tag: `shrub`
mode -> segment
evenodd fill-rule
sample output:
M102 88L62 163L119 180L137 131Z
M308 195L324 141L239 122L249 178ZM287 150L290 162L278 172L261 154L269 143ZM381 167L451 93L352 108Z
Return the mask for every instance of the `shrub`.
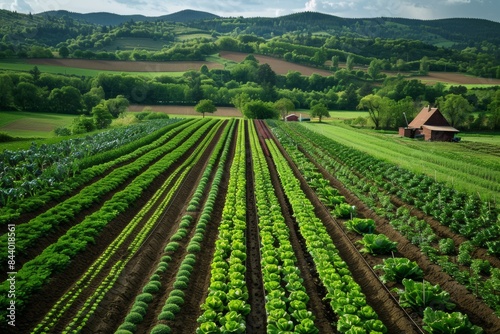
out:
M157 319L160 320L166 320L164 321L170 320L174 320L175 318L175 314L169 311L165 311L160 313Z
M184 305L184 298L179 296L169 296L167 300L166 299L166 304L175 304L181 306L183 303Z
M184 298L185 295L183 291L178 289L175 289L170 292L170 297L177 296L183 298Z
M171 329L169 326L162 324L158 324L151 330L150 334L167 334L171 333Z
M135 312L140 314L144 317L145 316L147 312L145 308L139 306L136 306L132 307L132 308L131 312Z
M178 243L174 241L170 242L169 242L165 248L165 252L174 251L176 251L179 247L179 243Z
M136 297L136 301L139 301L144 302L148 304L152 302L153 298L153 296L149 293L141 293Z
M195 252L199 252L201 249L201 247L199 243L195 241L191 241L188 246L187 249L187 251L192 253Z
M143 318L143 317L140 313L131 311L126 317L125 320L126 322L130 322L134 324L138 324L142 322Z
M170 312L174 314L177 314L180 310L180 306L176 304L170 303L166 303L162 309L162 312Z
M142 291L145 293L149 293L153 294L159 291L159 289L158 285L154 284L150 282L145 286L144 287Z
M175 289L179 289L183 290L187 289L187 282L182 281L178 280L176 280L173 285L173 286Z
M137 326L134 324L130 322L124 322L124 323L120 325L118 329L119 331L121 330L122 330L133 333L136 331ZM118 333L118 331L117 332L115 333Z

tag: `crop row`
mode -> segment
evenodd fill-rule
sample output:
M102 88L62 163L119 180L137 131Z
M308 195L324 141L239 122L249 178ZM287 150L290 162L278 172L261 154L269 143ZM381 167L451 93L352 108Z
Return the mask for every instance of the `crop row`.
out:
M58 183L57 186L48 187L37 192L36 196L24 197L22 201L18 201L10 204L4 207L0 208L0 224L6 224L12 222L23 213L34 211L53 200L57 200L63 196L67 196L76 189L83 186L94 178L101 176L107 171L115 166L137 158L154 149L162 145L185 126L186 121L176 121L146 136L112 150L103 152L75 162L79 165L77 173Z
M245 278L246 266L246 185L245 137L244 122L239 122L237 139L234 157L229 174L230 177L225 202L222 213L222 217L219 227L219 235L216 241L214 255L211 265L211 276L207 296L201 307L204 312L202 316L198 318L199 326L195 332L200 333L244 333L246 329L245 317L250 311L250 306L247 302L249 296Z
M366 298L359 285L355 282L346 262L340 257L339 253L321 220L316 217L313 206L300 187L300 182L294 175L292 170L274 142L270 140L266 140L278 172L283 187L292 207L300 232L305 241L307 250L311 255L320 279L327 291L326 300L328 300L332 309L338 317L337 329L340 333L351 332L360 332L385 333L387 329L371 306L367 304Z
M199 124L194 123L189 126L187 125L178 127L180 132L176 137L171 138L176 132L164 136L171 139L167 143L146 153L131 163L121 167L117 168L107 175L96 182L89 185L72 197L58 204L42 214L25 223L16 226L16 237L17 235L16 252L19 254L23 254L42 237L54 232L56 228L73 221L83 209L90 207L93 203L98 203L105 194L112 191L117 188L128 179L136 175L148 165L163 155L174 150L181 143L196 130ZM3 234L0 238L0 247L5 246L1 249L7 249L8 238L8 234ZM0 263L5 264L7 254L2 252L0 258Z
M309 298L302 283L303 279L300 270L297 266L297 260L290 239L290 232L281 211L281 207L272 184L269 170L253 123L250 123L250 134L254 175L255 194L261 243L261 254L262 274L266 297L267 327L267 333L280 333L286 331L297 333L308 333L313 334L319 332L314 323L315 318L311 311L307 310L307 305Z
M122 146L139 139L152 131L162 128L176 120L160 120L152 122L142 123L128 127L118 128L92 135L74 139L65 140L55 144L48 145L44 144L40 145L33 144L29 149L12 151L6 150L0 153L0 205L6 205L36 194L41 190L56 186L67 178L79 171L79 160Z
M230 148L233 133L235 126L234 119L225 129L212 154L195 193L199 192L204 193L209 185L211 187L195 228L194 234L186 248L187 252L177 272L173 287L163 305L161 313L157 317L156 325L152 326L151 333L169 332L168 321L173 321L184 303L185 292L196 261L196 254L201 250L200 243L204 240L207 225L210 221L216 198L220 190L220 186ZM179 252L179 244L189 233L189 229L194 218L186 214L180 221L179 228L166 246L160 261L139 295L137 295L132 306L115 333L120 334L137 333L137 327L143 320L153 299L160 298L158 294L161 286L165 284L165 275L169 270L170 263L175 252ZM198 198L192 197L188 207L196 206L203 195ZM213 181L209 182L212 170L217 167Z
M73 227L55 243L45 249L42 253L32 260L28 261L17 273L16 280L17 287L16 294L16 307L23 308L33 293L38 290L48 281L52 274L63 270L76 255L85 249L88 244L93 242L103 228L121 213L129 209L130 205L136 201L147 187L163 172L171 166L182 156L214 125L213 121L199 123L199 130L192 135L179 146L156 162L132 181L125 189L117 193L109 200L104 203L101 209L88 216L79 224ZM0 304L5 311L9 302L6 297L10 282L6 281L0 287Z
M100 257L94 262L86 273L79 280L55 305L61 310L53 309L48 315L37 327L41 331L46 331L50 325L54 325L59 317L71 306L73 301L92 284L109 263L112 257L133 234L133 239L127 249L127 257L121 259L114 264L111 270L105 278L101 278L98 287L79 309L77 314L66 328L66 332L78 331L84 326L106 294L113 286L127 264L135 255L152 230L158 223L165 209L178 188L192 167L199 159L210 142L219 126L213 126L202 145L197 146L195 150L168 178L119 235L108 247ZM147 213L154 211L144 225L139 228Z
M323 153L339 162L348 169L356 172L365 178L373 181L375 185L398 197L405 202L416 207L440 221L443 225L448 226L456 233L460 234L472 241L474 245L488 249L491 254L500 255L500 215L494 204L486 201L481 201L477 195L460 192L423 174L416 174L394 165L377 159L365 153L352 149L302 127L293 128L295 135L299 133L313 142L321 142ZM333 168L339 169L340 165Z
M430 260L442 266L443 270L466 286L478 296L482 297L487 304L494 308L498 306L499 299L496 293L500 271L496 268L491 269L491 275L489 279L480 279L480 272L488 273L490 269L488 261L482 260L473 260L471 256L473 248L470 242L462 243L464 250L468 246L467 251L463 251L462 260L458 258L462 265L473 263L472 270L460 270L458 264L451 260L445 254L453 253L455 249L453 239L440 239L440 252L429 245L438 239L427 222L410 215L409 210L403 207L396 210L386 195L376 186L370 186L372 180L359 178L345 166L341 166L331 170L332 174L336 172L336 176L346 184L350 184L350 189L361 199L372 207L377 213L392 219L390 224L405 236L413 243L420 246L423 252L428 256ZM321 155L322 149L311 144L302 137L300 144L321 164L330 169L330 165L337 164L331 155ZM359 233L370 233L363 238L362 243L374 237L369 235L374 231L374 225L366 222L374 222L370 220L354 220L346 222L346 227ZM394 210L396 214L388 214L386 210ZM383 204L383 209L376 207L377 203ZM300 142L294 142L292 147L296 147ZM382 240L378 240L377 245L382 246ZM292 138L299 138L296 134ZM430 315L430 310L425 314Z

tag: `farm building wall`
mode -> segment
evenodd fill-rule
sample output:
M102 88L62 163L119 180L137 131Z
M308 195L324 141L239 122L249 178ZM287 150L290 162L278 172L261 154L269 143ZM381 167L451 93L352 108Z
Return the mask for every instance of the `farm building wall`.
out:
M421 130L421 131L424 136L425 141L451 141L454 137L455 133L454 132L446 131L438 131L429 129L425 127Z
M291 114L285 117L285 121L297 121L299 120L297 115L293 114Z

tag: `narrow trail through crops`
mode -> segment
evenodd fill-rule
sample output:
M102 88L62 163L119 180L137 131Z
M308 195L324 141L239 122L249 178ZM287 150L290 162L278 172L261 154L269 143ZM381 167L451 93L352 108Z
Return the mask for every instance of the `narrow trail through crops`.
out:
M246 267L247 265L246 280L248 289L249 297L248 301L251 306L250 314L247 317L247 332L252 333L266 333L266 327L265 291L264 290L261 266L260 245L260 240L256 202L255 198L252 155L250 144L248 126L248 122L245 122L245 128L247 134L245 138L246 154L246 197L247 213L246 217L247 229L247 252Z
M486 333L496 334L500 332L500 320L487 305L473 295L462 285L457 282L447 274L443 272L439 266L434 264L422 253L418 247L414 245L393 228L387 220L377 215L364 203L346 188L340 181L330 174L310 157L307 152L300 148L303 153L313 162L323 175L346 199L349 204L355 205L360 216L373 219L376 223L378 233L382 233L386 235L393 241L398 242L398 252L404 257L416 262L423 269L425 274L424 279L434 284L438 284L444 289L449 292L453 302L457 304L456 310L467 314L472 323L482 327ZM382 262L382 258L372 257L365 254L365 257L371 266ZM439 230L443 231L442 226L437 222L433 221L427 221L432 224ZM455 239L459 239L459 236L454 235L448 228L446 235ZM353 243L360 238L351 233L348 233Z
M41 321L45 314L66 291L87 271L90 266L129 223L155 192L167 179L172 172L180 166L183 162L195 149L197 145L194 145L165 172L155 179L151 185L145 189L142 195L135 205L107 225L96 240L95 244L87 246L86 251L77 255L63 273L56 274L43 289L32 297L17 325L19 330L28 331L37 323ZM186 182L178 189L170 208L173 214L165 216L166 222L160 225L165 228L159 235L169 235L177 217L176 211L181 209L192 190L191 182ZM59 322L57 329L59 333L64 330L64 325L68 322L89 295L82 294L79 299ZM127 248L134 237L134 232L109 262L100 277L107 274L112 264L127 256ZM144 279L144 270L137 272L131 272L117 282L116 287L121 286L126 289L130 288L135 280ZM152 262L155 258L148 254L142 257L136 255L135 259L141 258L143 268L151 268ZM100 306L99 311L103 310L109 311L116 307L121 308L123 303ZM98 313L90 320L97 319L97 323L104 323L107 314ZM199 163L205 163L209 155L205 153ZM149 216L151 212L149 212L138 227L140 229ZM220 131L211 145L215 145L220 135ZM204 140L204 136L198 141L198 145ZM149 246L154 244L153 240L149 240ZM198 172L202 167L197 167ZM145 249L151 249L148 245ZM90 291L98 287L94 286Z

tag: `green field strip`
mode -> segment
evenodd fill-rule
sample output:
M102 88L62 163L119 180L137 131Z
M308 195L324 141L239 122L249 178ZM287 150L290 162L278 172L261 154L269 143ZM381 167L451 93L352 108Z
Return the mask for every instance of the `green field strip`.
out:
M500 198L500 172L492 169L467 162L460 158L450 159L439 153L433 154L427 149L412 149L385 139L359 131L339 126L333 126L322 124L311 124L301 123L307 128L345 145L369 154L375 157L389 162L418 173L423 173L463 191L478 193L489 198ZM423 142L421 147L433 145L434 143Z

